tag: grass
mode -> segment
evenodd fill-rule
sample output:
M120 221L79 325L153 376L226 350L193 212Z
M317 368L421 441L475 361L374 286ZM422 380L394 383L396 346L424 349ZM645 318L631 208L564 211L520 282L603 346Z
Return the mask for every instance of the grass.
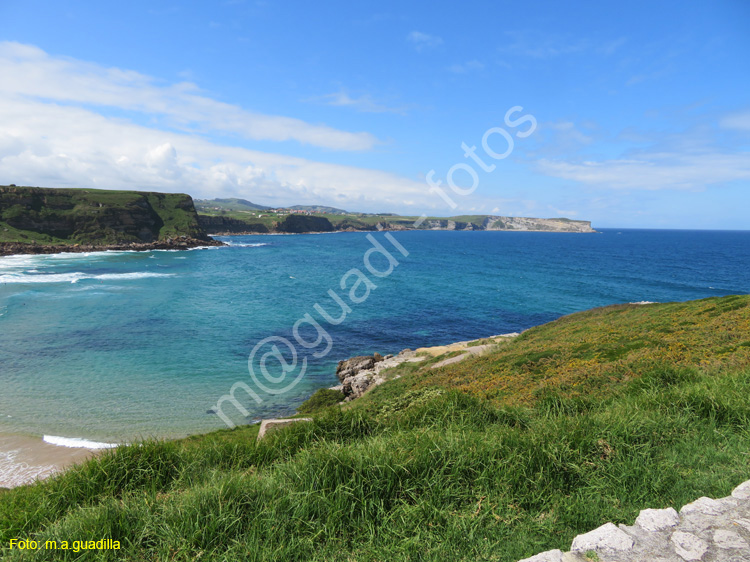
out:
M203 233L197 221L197 216L191 199L188 195L145 192L87 189L58 189L4 186L0 186L0 242L12 242L50 244L104 244L158 240L185 235L199 238Z
M366 395L364 402L387 400L410 389L431 386L454 388L488 400L495 404L533 405L540 399L551 395L589 400L609 396L622 390L623 384L641 377L643 373L692 371L714 375L750 368L750 296L731 296L680 303L644 305L618 305L577 313L529 330L505 345L499 346L489 353L438 369L431 369L431 365L401 366L419 376L406 376Z
M300 405L297 411L301 414L306 414L313 413L325 408L336 405L344 400L345 396L340 390L336 390L325 388L316 391L310 398Z
M614 307L574 315L535 329L481 357L436 370L422 370L418 363L406 365L400 379L392 380L345 407L329 406L317 410L312 423L293 425L256 442L257 425L171 442L151 442L117 449L51 480L0 493L0 555L5 560L249 560L322 560L341 561L418 560L514 561L551 548L568 549L574 536L608 522L631 524L641 508L679 507L700 496L722 497L750 475L750 372L744 342L750 341L750 296L641 307ZM10 538L77 540L111 538L122 542L124 550L81 553L39 550L30 554L6 548ZM613 365L621 365L630 376L611 376ZM648 346L631 347L639 333ZM610 351L624 346L628 351L613 355Z

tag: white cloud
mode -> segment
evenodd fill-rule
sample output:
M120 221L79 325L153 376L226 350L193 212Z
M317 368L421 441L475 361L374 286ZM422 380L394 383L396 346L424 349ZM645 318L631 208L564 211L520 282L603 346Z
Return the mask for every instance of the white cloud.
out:
M557 140L558 144L571 145L579 144L586 145L593 143L593 138L579 130L573 122L567 121L559 121L557 122L547 122L540 125L541 130L549 129L556 132Z
M750 179L750 153L725 154L714 152L700 152L684 153L656 152L625 159L615 159L574 163L566 161L541 159L538 163L539 170L548 175L579 182L588 186L615 189L656 190L668 189L677 190L702 190L708 187L733 181Z
M85 187L112 189L133 189L186 192L198 197L241 196L261 203L276 204L300 204L331 203L357 210L401 210L408 201L421 208L442 208L442 200L430 193L427 184L382 171L318 162L300 158L217 144L197 135L159 130L100 115L91 110L30 99L19 99L0 95L0 184Z
M335 150L367 150L376 145L378 139L366 132L346 132L322 125L311 124L295 118L254 113L239 106L222 102L201 94L199 88L193 83L162 84L153 78L133 71L106 67L65 57L55 57L33 46L10 42L0 42L0 93L6 96L38 99L67 103L128 110L167 119L167 124L179 128L204 132L228 133L252 140L294 141Z
M570 210L560 209L550 205L547 207L554 213L556 218L568 218L577 216L579 213L575 210Z
M592 48L592 43L585 39L574 38L567 36L546 34L532 30L524 30L522 31L506 31L506 35L511 39L510 43L500 48L501 52L541 59L546 58L552 58L564 55L580 53Z
M407 36L407 40L413 44L418 52L437 47L443 44L443 39L438 36L432 35L418 31L412 31Z
M577 37L567 34L548 34L535 30L528 29L506 31L506 35L510 38L510 42L500 48L500 52L540 59L553 58L561 56L586 52L592 52L601 56L611 56L627 42L627 37L622 37L607 41L599 41Z
M449 71L459 74L463 74L472 71L480 71L484 69L485 65L481 62L477 60L470 60L465 63L461 64L455 64L448 67Z
M313 98L308 101L320 102L328 105L342 107L350 107L360 112L373 113L397 113L404 114L407 108L403 107L391 107L375 101L370 95L366 94L359 97L353 97L344 91L340 91Z
M720 127L727 129L732 129L744 131L750 131L750 111L746 111L727 115L720 120Z

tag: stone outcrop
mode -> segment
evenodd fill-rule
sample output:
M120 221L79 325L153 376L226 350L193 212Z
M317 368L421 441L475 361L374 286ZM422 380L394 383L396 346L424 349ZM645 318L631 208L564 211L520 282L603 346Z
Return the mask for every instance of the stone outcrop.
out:
M372 356L358 356L345 360L339 362L337 368L336 374L338 379L343 383L345 379L356 375L361 371L369 370L373 368L376 362L382 361L382 357L378 355L374 355Z
M395 356L389 355L384 357L377 353L370 356L356 356L338 363L336 374L341 384L334 388L343 392L346 401L350 401L360 397L372 388L381 384L387 380L383 371L405 362L418 362L433 357L461 350L461 355L449 358L434 364L431 368L437 368L463 360L469 357L481 355L500 343L505 342L517 336L517 332L493 336L479 340L469 340L443 346L420 348L416 351L404 350Z
M750 562L750 480L734 489L731 495L718 500L704 497L686 505L678 513L674 508L658 509L646 509L640 512L633 526L606 524L590 532L576 537L571 546L571 551L551 550L525 559L520 562L590 562L595 559L604 562L689 562L693 561L712 562Z
M410 350L404 350L396 356L388 355L384 357L377 353L371 356L358 356L339 362L336 375L341 382L339 387L345 396L345 401L350 401L360 397L366 392L386 381L383 370L394 367L406 361L422 361L424 357L416 357L416 353Z

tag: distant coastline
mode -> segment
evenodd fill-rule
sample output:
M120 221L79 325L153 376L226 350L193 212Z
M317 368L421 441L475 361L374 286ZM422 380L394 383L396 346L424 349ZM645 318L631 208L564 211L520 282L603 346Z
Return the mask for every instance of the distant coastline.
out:
M0 256L28 254L83 253L112 250L121 251L179 250L207 246L225 245L208 235L302 234L336 232L403 231L412 230L546 232L594 233L591 222L564 218L539 218L486 215L467 215L444 218L402 216L391 213L374 214L350 212L330 207L300 206L273 209L258 206L244 200L194 201L190 195L151 192L16 186L0 186Z
M339 213L313 214L306 211L266 213L246 211L229 211L225 214L198 214L198 222L207 234L227 236L235 235L278 234L293 234L331 232L359 232L429 230L446 231L487 231L596 233L590 221L574 220L563 218L550 218L514 217L490 215L477 215L442 218L436 217L405 217L390 215L376 215L356 213L344 214Z

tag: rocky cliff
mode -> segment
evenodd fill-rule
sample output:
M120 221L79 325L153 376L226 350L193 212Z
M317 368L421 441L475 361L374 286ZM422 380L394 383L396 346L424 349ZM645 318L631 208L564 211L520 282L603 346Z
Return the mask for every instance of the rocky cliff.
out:
M419 228L433 230L470 230L513 231L534 231L587 233L596 232L591 226L591 222L564 218L553 218L549 219L539 218L480 215L468 217L430 218L423 221ZM415 228L402 220L395 221L391 219L378 223L379 229L396 230L408 230Z
M84 189L59 189L11 186L0 186L0 243L11 243L58 245L90 244L97 245L154 243L179 238L183 240L211 241L200 224L191 197L184 194Z
M198 215L199 224L207 233L214 234L222 233L223 234L235 234L248 232L259 233L269 233L268 227L261 223L255 223L251 222L219 215Z
M565 218L552 218L548 219L536 218L495 216L487 216L483 223L484 230L505 230L528 231L582 232L596 232L592 229L590 221L573 220Z
M98 189L59 189L10 186L0 186L0 256L15 254L46 254L62 252L88 252L102 250L139 250L170 249L179 250L201 246L223 246L224 243L210 238L199 224L192 197L183 194L130 191L114 191Z
M346 228L335 228L327 218L316 216L292 214L287 216L282 220L274 221L267 225L261 222L256 222L249 218L244 220L220 215L198 215L199 223L209 234L262 233L300 233L331 232L335 230L346 230Z

